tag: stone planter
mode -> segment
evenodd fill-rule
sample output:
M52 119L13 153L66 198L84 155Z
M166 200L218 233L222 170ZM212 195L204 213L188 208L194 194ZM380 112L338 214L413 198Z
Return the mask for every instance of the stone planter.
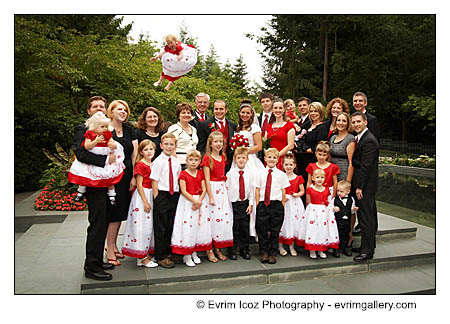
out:
M379 164L379 172L390 172L394 173L407 175L419 177L431 178L435 178L435 169L423 168L407 166L402 166L386 164Z

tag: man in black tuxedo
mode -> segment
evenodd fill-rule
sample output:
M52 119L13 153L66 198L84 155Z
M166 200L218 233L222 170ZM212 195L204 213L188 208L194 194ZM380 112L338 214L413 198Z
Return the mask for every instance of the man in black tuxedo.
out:
M114 265L107 263L103 263L103 252L109 220L110 210L110 205L107 193L107 188L95 188L87 187L85 195L87 200L89 225L87 229L86 250L86 255L84 269L86 277L97 280L112 280L112 275L103 270L113 269ZM73 148L77 159L81 162L102 167L109 163L113 163L116 158L115 154L111 152L108 156L94 154L86 150L82 145L87 127L83 124L74 127L74 143ZM90 98L88 105L87 111L90 117L99 111L106 114L106 100L100 96L95 96Z
M235 124L225 117L228 110L226 102L223 100L215 100L213 110L214 116L204 121L203 121L198 124L197 133L199 140L197 148L203 155L206 151L206 146L207 140L212 128L220 131L224 135L225 143L225 153L227 157L226 172L230 169L232 160L232 153L229 147L229 142L233 136L236 128Z
M271 93L263 93L260 98L260 101L263 112L258 117L259 124L261 128L262 131L261 136L264 138L266 135L267 128L269 124L273 121L272 118L273 96ZM257 157L264 163L264 150L262 150L257 153Z
M211 118L210 117L206 112L209 106L210 102L210 97L208 94L204 93L200 93L196 95L195 100L195 104L196 108L194 111L193 118L190 123L193 126L198 129L198 124L203 121L204 121Z
M369 113L366 109L366 107L368 103L367 96L362 92L356 92L353 96L353 106L357 112L358 111L359 111L365 114L367 119L367 126L368 128L376 138L379 143L379 138L380 134L379 127L377 119L374 115Z
M307 130L311 126L311 122L309 118L308 109L309 105L311 102L310 98L302 97L298 99L298 109L300 113L300 118L298 122L297 121L298 127L299 125L301 129L305 129Z
M375 237L377 229L377 215L375 197L377 189L378 179L378 170L379 148L378 141L367 126L367 118L365 114L359 111L352 114L351 119L352 125L357 134L356 139L356 147L353 156L352 161L354 169L354 174L352 180L352 186L355 191L356 197L356 204L359 208L358 213L358 219L361 229L361 245L359 249L360 254L353 259L358 262L373 258L374 251L376 246Z

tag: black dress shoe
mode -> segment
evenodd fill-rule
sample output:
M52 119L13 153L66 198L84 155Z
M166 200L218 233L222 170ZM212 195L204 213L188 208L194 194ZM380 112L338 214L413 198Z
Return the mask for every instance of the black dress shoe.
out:
M346 248L343 250L343 254L347 256L352 256L352 249L350 248Z
M269 261L269 257L267 253L266 253L260 258L260 262L263 263L267 263Z
M276 264L277 262L276 256L269 256L268 259L268 263L271 264Z
M340 258L340 250L338 249L334 249L332 253L332 255L336 258Z
M106 270L110 270L114 269L114 265L109 263L103 263L102 266L103 269Z
M105 281L111 280L112 279L112 275L111 274L104 271L92 271L85 269L85 277L88 278L96 280Z
M248 250L242 250L244 251L240 251L240 255L246 260L250 260L251 258L251 256Z
M371 259L373 258L373 254L368 254L362 253L359 255L354 257L354 261L359 262L360 262Z
M237 260L237 256L236 253L230 254L229 252L228 257L230 260Z

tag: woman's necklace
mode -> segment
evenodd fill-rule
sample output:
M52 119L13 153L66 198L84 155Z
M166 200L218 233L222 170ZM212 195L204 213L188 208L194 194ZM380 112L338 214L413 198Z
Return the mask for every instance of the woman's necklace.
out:
M159 134L158 133L150 131L148 128L146 131L146 134L150 136L151 137L155 137Z
M191 127L190 127L188 123L186 128L185 129L185 125L183 125L180 121L180 124L184 132L187 133L191 138L193 134ZM192 133L187 132L189 131Z
M280 122L282 123L276 122L275 121L272 125L272 128L275 133L277 131L284 126L284 121Z

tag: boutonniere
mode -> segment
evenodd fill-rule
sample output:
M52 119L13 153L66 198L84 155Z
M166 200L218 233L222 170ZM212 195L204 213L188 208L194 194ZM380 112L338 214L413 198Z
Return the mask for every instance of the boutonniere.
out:
M208 127L210 128L211 132L217 131L219 130L215 127L215 123L209 123Z

